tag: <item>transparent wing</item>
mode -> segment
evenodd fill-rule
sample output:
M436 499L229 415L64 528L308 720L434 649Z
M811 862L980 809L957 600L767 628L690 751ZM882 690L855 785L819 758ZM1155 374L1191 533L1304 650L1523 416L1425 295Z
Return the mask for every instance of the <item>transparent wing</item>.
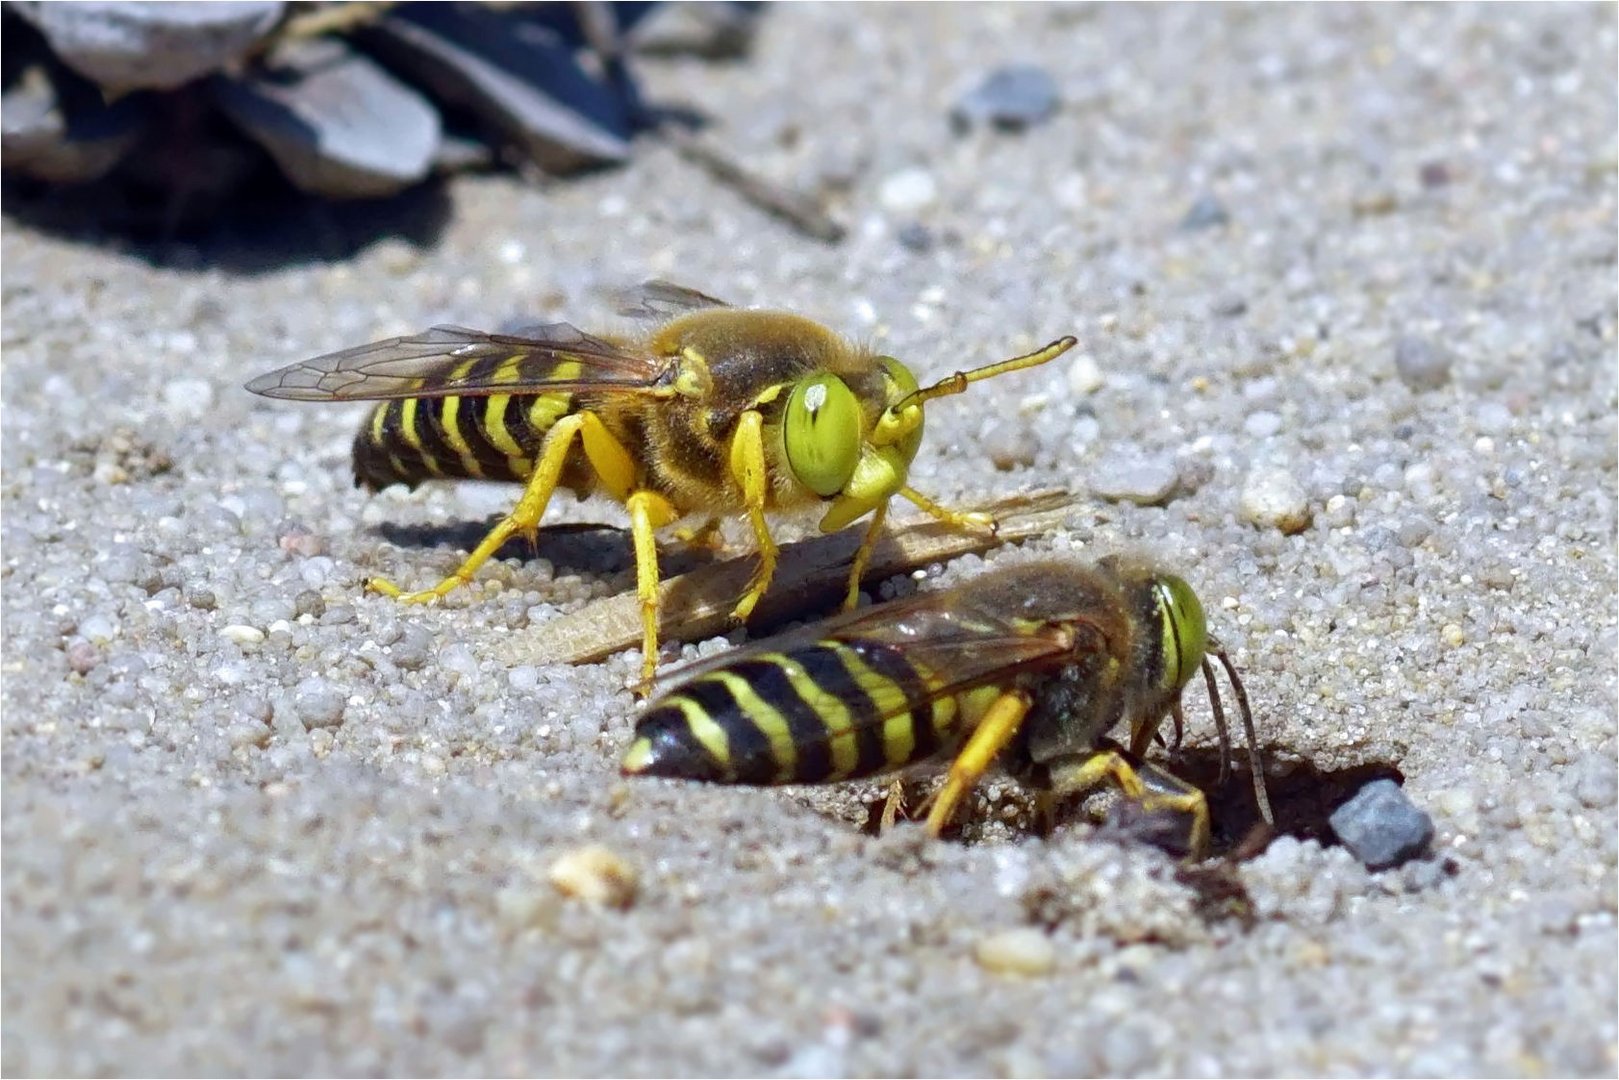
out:
M858 654L891 651L932 673L925 698L888 701L894 713L1034 669L1057 666L1088 649L1100 651L1106 646L1102 634L1080 620L1062 629L1017 624L1011 619L964 605L947 589L836 616L672 671L665 690L673 690L691 680L769 654L789 654L828 641L852 647Z
M565 322L525 328L513 334L493 333L452 326L437 326L418 334L399 337L315 357L261 376L248 383L246 389L269 397L308 401L337 401L443 397L614 388L632 390L654 390L674 374L674 366L665 359L588 334Z
M650 320L666 320L682 314L707 308L731 306L726 302L695 290L666 281L654 279L618 293L618 313L627 317Z

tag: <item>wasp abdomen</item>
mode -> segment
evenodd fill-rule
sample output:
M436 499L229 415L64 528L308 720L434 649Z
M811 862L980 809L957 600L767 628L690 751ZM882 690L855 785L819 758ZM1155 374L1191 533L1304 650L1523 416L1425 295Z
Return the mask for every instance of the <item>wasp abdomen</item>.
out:
M639 720L636 739L625 759L625 772L746 784L811 783L867 776L928 758L951 742L960 708L952 695L930 700L932 675L891 647L882 644L823 641L783 652L766 653L697 677L676 690Z
M353 446L353 462L356 485L375 490L400 482L412 486L429 479L478 479L521 482L528 478L547 430L571 409L571 395L559 393L538 395L453 396L391 400L379 404L357 434Z

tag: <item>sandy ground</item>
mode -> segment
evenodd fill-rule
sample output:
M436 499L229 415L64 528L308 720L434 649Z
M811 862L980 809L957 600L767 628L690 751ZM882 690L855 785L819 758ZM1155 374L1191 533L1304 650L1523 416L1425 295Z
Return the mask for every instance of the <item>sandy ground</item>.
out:
M7 1074L275 1073L1612 1075L1615 1069L1615 21L1612 7L955 7L775 8L750 63L649 65L653 91L727 117L717 136L769 177L830 191L853 228L837 249L798 238L654 146L623 170L538 190L504 178L452 184L442 219L336 260L300 238L163 252L71 240L10 217L4 228L4 1055ZM1071 822L1044 840L1018 825L1019 793L999 782L973 802L966 843L860 831L873 790L757 791L620 780L616 763L633 727L635 653L579 669L521 663L525 633L633 581L616 533L547 537L540 557L506 559L442 607L410 610L358 590L365 575L435 581L512 492L476 485L365 496L347 480L355 409L270 403L239 389L248 376L305 356L438 322L607 318L605 289L653 276L812 314L938 375L1073 331L1079 354L934 406L914 482L947 501L1061 484L1082 494L1066 528L1026 548L1037 553L1146 552L1191 578L1246 673L1287 835L1226 879L1185 880L1161 854ZM1318 839L1324 812L1370 776L1396 774L1438 826L1432 858L1377 875ZM1063 110L1033 132L951 134L947 106L989 69L1014 60L1045 65L1061 83ZM557 858L588 843L606 845L639 877L626 908L563 899L548 880ZM1243 521L1244 494L1300 501L1311 523L1296 536ZM1169 470L1181 493L1158 508L1097 497ZM616 506L565 501L553 520L623 524ZM1193 704L1186 767L1210 760L1207 710ZM1016 976L980 962L985 941L1032 969Z

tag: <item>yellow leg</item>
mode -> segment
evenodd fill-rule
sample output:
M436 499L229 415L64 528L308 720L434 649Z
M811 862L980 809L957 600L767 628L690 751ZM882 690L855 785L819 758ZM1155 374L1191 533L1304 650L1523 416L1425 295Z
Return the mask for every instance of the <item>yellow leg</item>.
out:
M957 528L966 529L987 529L993 532L997 524L992 515L980 512L963 512L950 510L906 485L897 493L934 518Z
M852 564L844 606L845 610L851 610L857 606L862 578L868 566L885 521L888 503L884 502L877 507L860 545L855 554Z
M733 611L733 617L745 621L767 589L774 573L778 551L765 519L765 510L768 481L762 433L762 415L751 408L743 413L731 445L730 466L732 474L742 490L748 518L753 530L759 555L759 566Z
M1051 770L1052 791L1058 796L1083 792L1110 780L1127 798L1136 802L1147 812L1166 810L1187 815L1191 821L1188 840L1188 860L1196 862L1205 857L1209 846L1210 824L1206 797L1202 791L1162 770L1145 763L1138 768L1116 749L1101 749L1072 766L1053 766Z
M629 495L625 502L630 516L637 572L637 588L643 624L643 677L641 689L643 694L649 692L658 661L659 572L654 531L678 519L680 513L665 497L652 491L640 490Z
M952 762L946 782L932 798L927 820L927 829L930 835L937 837L949 823L960 801L967 796L998 755L1013 739L1031 705L1031 700L1025 691L1015 690L1000 695L988 708L970 737Z
M532 541L560 477L575 438L579 438L591 464L609 490L622 500L633 489L634 461L594 414L584 411L561 418L547 433L539 458L516 507L501 520L454 572L431 589L407 594L386 579L374 578L366 582L367 589L409 603L424 603L444 596L459 586L469 583L474 573L514 535L522 535Z

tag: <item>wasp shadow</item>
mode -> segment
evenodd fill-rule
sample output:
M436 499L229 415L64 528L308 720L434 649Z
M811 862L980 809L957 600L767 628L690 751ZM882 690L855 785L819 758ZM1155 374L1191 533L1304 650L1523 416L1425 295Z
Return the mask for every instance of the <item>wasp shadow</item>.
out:
M494 554L497 559L545 560L558 572L609 576L634 569L635 562L633 540L628 529L600 523L558 523L541 528L533 542L518 536L508 541ZM420 549L443 548L472 551L502 519L499 514L482 522L466 521L440 525L407 525L384 523L376 531L386 541L400 547ZM717 554L707 547L676 542L659 545L659 574L669 578L715 560Z

